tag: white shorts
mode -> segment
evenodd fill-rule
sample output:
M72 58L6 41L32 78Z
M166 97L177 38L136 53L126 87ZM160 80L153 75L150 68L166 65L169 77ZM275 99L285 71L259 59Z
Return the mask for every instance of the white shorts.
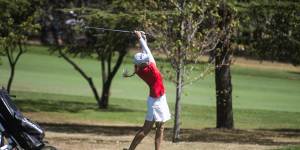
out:
M165 93L164 95L158 98L154 98L149 96L147 102L147 111L146 120L148 121L165 122L171 119L171 115L169 109L166 98L166 97Z

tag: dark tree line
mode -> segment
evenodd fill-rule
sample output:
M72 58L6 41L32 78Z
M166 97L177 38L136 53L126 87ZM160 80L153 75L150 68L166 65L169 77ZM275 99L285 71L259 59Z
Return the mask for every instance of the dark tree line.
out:
M115 28L129 30L133 30L137 28L138 20L136 17L126 14L120 14L120 11L116 12L110 9L106 10L101 10L93 8L87 7L82 8L72 7L71 10L67 8L61 9L55 9L53 16L59 18L57 22L53 22L53 35L56 47L52 49L58 51L59 55L67 61L88 83L98 104L99 108L108 108L109 104L110 90L113 79L119 69L128 50L135 42L131 34L108 32L103 32L91 29L86 30L86 26L98 27ZM102 85L101 93L98 93L97 86L93 81L93 77L90 76L69 56L92 57L99 61L101 71ZM74 21L71 23L65 23L68 21Z
M240 22L240 27L237 33L235 42L240 45L239 48L240 50L235 53L238 55L262 60L268 60L285 62L290 63L297 65L300 63L300 35L299 37L300 29L300 3L296 1L290 0L277 1L271 0L262 1L258 0L252 1L241 1L235 4L235 6L238 11L238 18Z
M10 73L7 85L7 89L8 93L10 93L15 73L16 66L19 61L21 56L26 52L26 43L27 39L38 31L39 25L35 21L35 16L38 12L40 4L40 2L35 0L22 0L16 1L0 0L0 21L1 19L0 26L0 50L1 54L6 56L8 60L10 68Z

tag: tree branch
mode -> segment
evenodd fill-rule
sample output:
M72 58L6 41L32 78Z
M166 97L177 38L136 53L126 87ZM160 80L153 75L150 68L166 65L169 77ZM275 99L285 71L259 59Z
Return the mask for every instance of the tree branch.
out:
M192 80L186 82L182 85L184 86L192 84L194 82L204 78L210 71L214 69L214 66L211 67L211 65L215 63L215 57L208 65L208 67L202 72L200 76L197 77Z
M112 53L114 52L110 51L109 50L108 54L109 52L107 61L108 65L108 73L111 74L112 72L111 71L111 67Z
M21 55L23 54L24 50L22 47L22 45L21 41L18 41L19 52L18 53L15 60L14 59L14 63L15 65L18 61Z
M59 48L59 51L58 49L60 56L61 56L69 63L73 66L73 68L81 74L86 80L90 80L91 79L78 65L63 53L61 48Z
M7 46L5 49L7 56L7 57L9 61L10 65L13 65L13 61L11 57L12 57L10 54L9 48Z
M193 39L195 35L199 28L199 25L204 21L204 17L200 17L202 16L200 15L197 22L195 27L189 39L189 42Z
M116 63L109 77L111 79L114 77L121 65L123 61L124 57L126 54L125 52L119 52L119 55Z
M182 13L184 12L180 6L172 0L169 1Z
M220 41L219 38L215 43L215 45L211 48L202 50L200 54L201 55L206 52L209 52L215 50L217 46Z

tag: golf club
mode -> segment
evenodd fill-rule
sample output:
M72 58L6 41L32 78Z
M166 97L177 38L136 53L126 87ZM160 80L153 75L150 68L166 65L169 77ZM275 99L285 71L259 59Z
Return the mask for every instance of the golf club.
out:
M125 33L129 33L134 34L134 31L125 30L115 29L110 29L106 28L94 27L86 26L83 28L87 29L91 29L105 31L120 32ZM151 34L147 33L144 32L145 35L150 35L151 37Z

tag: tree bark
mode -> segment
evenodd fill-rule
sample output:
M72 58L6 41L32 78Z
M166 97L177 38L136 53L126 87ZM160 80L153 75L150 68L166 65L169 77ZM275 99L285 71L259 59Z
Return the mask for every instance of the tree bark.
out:
M6 54L9 61L10 67L10 75L7 86L7 92L9 93L11 92L11 88L15 73L15 67L20 57L23 53L24 52L23 48L21 44L21 41L19 41L18 44L19 51L15 59L14 59L13 55L13 51L8 48L4 49L6 50Z
M215 70L215 82L216 86L217 112L217 128L230 128L228 129L234 128L233 114L232 107L232 85L231 80L230 63L228 51L228 49L224 47L222 51L219 53L221 54L216 57Z
M229 26L232 20L231 14L232 13L227 10L227 6L226 5L225 0L223 0L222 7L220 7L219 14L223 17L222 22L220 22L219 26L222 30L221 36L221 40L218 44L216 49L215 58L215 73L216 95L216 102L217 108L216 112L217 118L216 127L219 128L226 128L230 129L234 128L234 124L232 106L232 90L231 75L230 68L231 62L230 58L232 54L232 50L230 50L230 45L231 27Z
M107 79L103 85L102 89L102 93L101 98L99 105L99 108L103 108L106 109L108 107L109 103L110 89L112 81L110 78L108 81Z
M183 79L181 78L183 77L182 74L183 73L181 65L179 65L178 68L176 75L176 95L175 112L174 124L173 131L173 135L172 142L176 143L179 142L180 136L180 122L181 102L182 86Z
M112 81L117 72L121 65L123 61L124 57L126 54L126 52L119 52L119 55L116 63L113 68L114 69L109 68L112 66L110 64L107 69L108 71L106 79L102 85L102 94L101 99L99 104L99 108L103 108L106 109L108 107L109 103L110 89ZM112 60L110 59L106 59L110 61ZM108 62L108 64L112 63L110 62Z
M10 66L10 74L9 79L7 85L7 91L10 95L11 86L14 78L15 70L15 66L16 65L12 64Z
M175 115L173 131L173 135L172 142L175 143L179 142L180 138L180 125L181 101L181 97L183 86L184 65L184 54L183 56L184 51L182 45L179 45L178 48L177 55L176 74L176 94L175 111ZM181 15L180 17L181 21L180 28L180 32L178 35L179 38L183 41L185 41L181 39L184 39L184 31L186 27L185 24L184 16L181 11ZM184 8L185 0L181 0L179 4L182 11Z

